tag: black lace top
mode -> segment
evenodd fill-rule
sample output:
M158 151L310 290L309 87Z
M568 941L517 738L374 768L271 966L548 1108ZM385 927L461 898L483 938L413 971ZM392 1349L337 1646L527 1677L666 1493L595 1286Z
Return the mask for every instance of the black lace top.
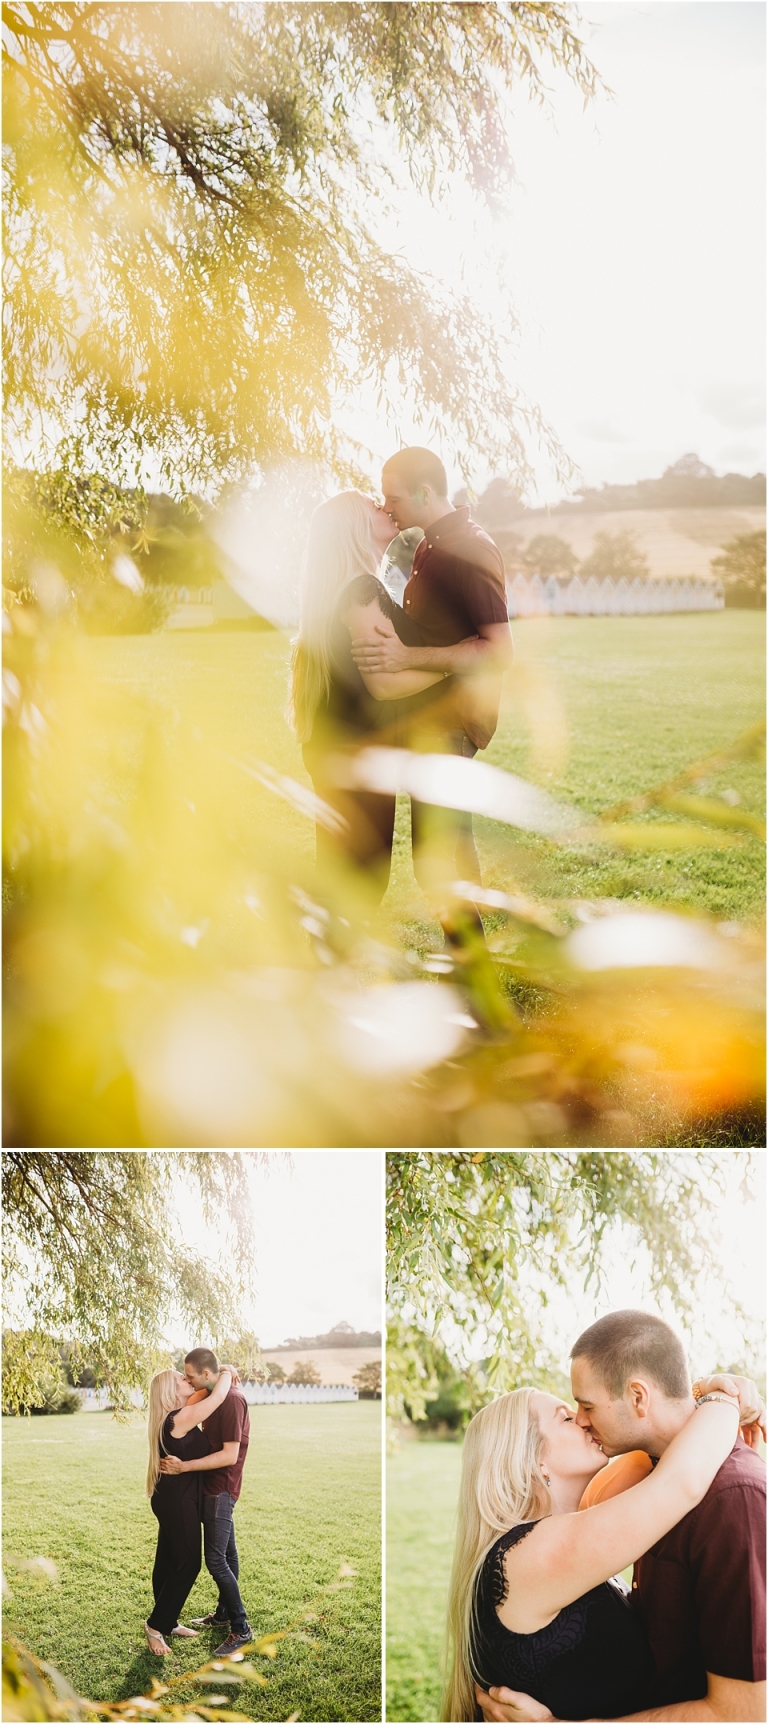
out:
M204 1432L196 1426L184 1436L172 1437L171 1428L178 1408L167 1416L162 1428L160 1440L160 1455L173 1455L184 1461L201 1458L211 1452L209 1441ZM167 1506L171 1501L177 1502L183 1497L200 1498L202 1491L203 1475L199 1472L176 1474L160 1474L155 1490Z
M386 700L377 700L369 693L352 655L351 637L343 617L349 589L345 588L337 604L332 627L330 687L327 698L323 699L316 710L311 737L304 746L305 762L311 772L313 760L324 752L350 742L354 744L378 731L392 732L406 723L409 717L438 700L444 705L448 691L453 689L453 679L444 679L417 694ZM394 602L382 583L376 582L378 607L391 622L400 640L407 646L422 645L422 632L404 610ZM407 737L392 734L385 738L391 745L407 746Z
M478 1580L475 1598L476 1624L475 1678L484 1688L503 1685L524 1692L548 1707L556 1718L575 1720L597 1717L613 1719L645 1708L653 1674L653 1666L643 1627L629 1599L614 1582L607 1581L564 1607L548 1626L526 1635L505 1628L496 1612L508 1594L504 1554L531 1531L536 1522L521 1524L500 1537L487 1555Z

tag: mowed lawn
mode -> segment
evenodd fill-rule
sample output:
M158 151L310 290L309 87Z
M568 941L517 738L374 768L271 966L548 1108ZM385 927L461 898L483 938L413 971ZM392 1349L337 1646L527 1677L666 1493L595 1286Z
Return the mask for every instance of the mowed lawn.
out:
M764 618L760 612L727 611L713 614L628 618L538 619L515 623L516 669L507 677L498 731L484 759L533 780L592 814L664 781L689 764L730 743L762 716L764 705ZM161 700L172 719L181 712L216 747L247 760L259 759L307 784L300 752L285 719L290 644L281 632L214 634L202 631L91 640L87 645L95 676ZM562 899L609 896L697 909L723 918L754 920L763 912L764 853L760 842L748 836L724 851L708 844L686 851L562 850L488 820L476 820L485 883ZM411 871L407 804L398 810L393 881L384 907L407 942L423 940L425 905ZM265 824L263 792L253 795L253 851L267 864L273 843L283 855L285 839L309 856L313 847L312 822L277 797L270 801L271 821ZM707 794L736 793L745 809L759 813L765 800L763 767L754 762L729 766L708 781ZM244 781L244 819L251 793Z
M380 1499L381 1405L373 1402L251 1408L251 1445L236 1522L243 1594L255 1634L281 1630L311 1604L321 1620L302 1629L317 1645L295 1637L281 1642L276 1660L256 1659L270 1685L243 1684L234 1707L254 1721L282 1720L294 1712L303 1720L373 1720L381 1717ZM160 1661L149 1654L141 1625L151 1609L151 1576L157 1526L143 1492L147 1439L141 1419L119 1427L109 1414L83 1414L3 1421L5 1558L12 1596L6 1600L5 1625L39 1656L57 1666L81 1694L115 1700L143 1692L158 1674L178 1674L209 1659L219 1638L204 1630L196 1641L174 1640L171 1658ZM215 1603L215 1588L203 1568L181 1620L204 1613ZM55 1561L59 1584L37 1579L17 1565L38 1555ZM354 1582L336 1584L343 1562L356 1571ZM204 1691L184 1688L181 1698L204 1697Z
M418 1721L423 1724L439 1719L445 1636L447 1593L452 1557L461 1464L461 1444L448 1441L412 1440L387 1461L386 1567L386 1718L392 1721Z

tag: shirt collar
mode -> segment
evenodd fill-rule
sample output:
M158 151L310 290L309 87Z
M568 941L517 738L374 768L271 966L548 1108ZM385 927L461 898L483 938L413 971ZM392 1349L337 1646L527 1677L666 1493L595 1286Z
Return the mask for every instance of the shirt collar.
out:
M425 538L430 547L439 545L460 531L466 528L470 518L469 506L461 506L437 520L430 527L425 530Z

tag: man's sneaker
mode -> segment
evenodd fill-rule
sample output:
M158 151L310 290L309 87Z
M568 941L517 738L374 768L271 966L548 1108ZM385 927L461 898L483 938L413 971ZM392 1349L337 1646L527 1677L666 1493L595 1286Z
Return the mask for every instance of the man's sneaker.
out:
M189 1620L197 1627L208 1627L212 1626L220 1628L229 1626L229 1618L218 1615L216 1612L211 1612L201 1618Z
M230 1633L223 1643L214 1650L213 1658L222 1658L230 1656L252 1642L253 1638L253 1633L250 1626L246 1624L246 1630L240 1633Z

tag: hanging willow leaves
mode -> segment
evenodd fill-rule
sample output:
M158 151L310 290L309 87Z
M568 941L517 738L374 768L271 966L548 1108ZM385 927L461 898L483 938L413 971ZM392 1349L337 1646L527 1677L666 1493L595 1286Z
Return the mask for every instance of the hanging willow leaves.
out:
M405 1406L418 1418L435 1389L438 1354L443 1349L464 1373L477 1405L492 1387L503 1391L523 1382L549 1384L559 1370L546 1341L542 1319L552 1287L567 1287L572 1276L600 1288L604 1247L616 1228L622 1229L629 1251L642 1243L648 1253L651 1288L655 1296L668 1295L682 1321L687 1318L703 1273L713 1276L717 1255L706 1250L723 1180L723 1168L717 1156L673 1157L650 1153L529 1153L484 1151L477 1153L390 1153L387 1157L387 1274L391 1320L388 1332L388 1386L390 1411L401 1417ZM473 1363L480 1343L486 1352L482 1374Z
M119 1406L133 1387L143 1387L163 1330L174 1309L182 1313L196 1335L214 1340L237 1322L238 1298L249 1284L253 1254L247 1156L233 1153L5 1152L2 1160L3 1253L7 1318L17 1303L26 1316L24 1330L7 1336L4 1364L3 1406L9 1412L34 1403L40 1382L58 1356L49 1336L67 1338L72 1368L87 1360L97 1382L108 1387ZM185 1186L226 1254L226 1273L212 1256L203 1258L179 1240L173 1197L176 1180Z
M92 4L4 7L6 194L6 397L11 427L26 447L47 444L52 468L134 481L150 455L174 489L213 486L294 454L331 462L339 474L355 469L355 448L337 405L367 381L387 398L405 386L464 456L483 454L524 479L526 433L540 435L562 473L569 465L535 408L525 403L510 378L504 337L465 295L440 291L376 239L392 193L393 144L415 184L437 198L456 172L481 196L498 204L513 176L505 107L509 90L522 85L536 102L545 99L544 67L558 65L589 99L600 82L576 32L570 7L541 0L524 5L386 4Z

